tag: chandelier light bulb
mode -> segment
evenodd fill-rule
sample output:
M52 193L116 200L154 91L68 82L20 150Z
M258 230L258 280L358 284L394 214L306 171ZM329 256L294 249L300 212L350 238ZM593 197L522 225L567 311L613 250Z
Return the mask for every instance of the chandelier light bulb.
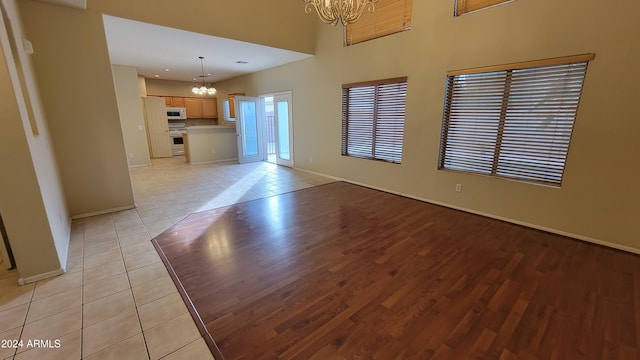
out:
M210 74L205 75L203 61L204 57L200 56L202 75L199 76L202 80L201 86L198 82L192 89L192 93L199 95L215 95L218 91L211 85L205 83L205 79L212 75Z
M311 13L312 9L316 11L321 21L325 23L335 25L339 22L344 26L357 22L365 10L369 12L373 12L375 8L375 3L379 0L303 0L305 4L305 13Z

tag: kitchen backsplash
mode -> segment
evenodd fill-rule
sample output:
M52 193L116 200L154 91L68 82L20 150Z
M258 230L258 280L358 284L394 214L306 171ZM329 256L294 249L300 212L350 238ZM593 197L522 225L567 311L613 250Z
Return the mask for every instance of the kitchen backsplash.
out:
M185 126L191 126L210 125L217 125L217 120L215 119L189 119L185 120Z

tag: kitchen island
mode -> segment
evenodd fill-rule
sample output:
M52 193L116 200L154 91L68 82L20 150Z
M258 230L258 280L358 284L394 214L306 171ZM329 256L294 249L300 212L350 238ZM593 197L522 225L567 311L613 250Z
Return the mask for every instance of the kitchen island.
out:
M238 154L235 125L201 125L199 126L190 126L186 127L186 133L184 137L185 156L188 163L192 164L196 164L238 160Z

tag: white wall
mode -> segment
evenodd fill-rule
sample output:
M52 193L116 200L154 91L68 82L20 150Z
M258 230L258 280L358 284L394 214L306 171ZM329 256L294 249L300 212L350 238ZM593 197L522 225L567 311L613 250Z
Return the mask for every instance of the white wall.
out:
M126 152L129 166L132 167L150 165L150 156L141 98L137 71L135 67L119 65L112 65L114 81L120 119Z

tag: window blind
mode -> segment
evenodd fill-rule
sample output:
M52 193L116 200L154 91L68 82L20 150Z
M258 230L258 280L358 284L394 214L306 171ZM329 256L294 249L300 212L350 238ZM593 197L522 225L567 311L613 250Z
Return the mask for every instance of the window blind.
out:
M353 24L347 25L345 31L345 45L347 46L380 37L411 29L412 11L412 6L413 0L381 0L376 3L374 12L372 13L365 11L359 21Z
M448 73L441 141L439 168L464 171L555 185L561 184L575 119L588 63L593 58L592 54L483 68L456 71Z
M386 161L396 163L401 163L403 142L407 87L407 78L403 77L370 82L343 85L342 94L342 155L356 157Z
M484 8L508 2L514 0L456 0L455 7L455 15L457 16L466 13L478 10Z

